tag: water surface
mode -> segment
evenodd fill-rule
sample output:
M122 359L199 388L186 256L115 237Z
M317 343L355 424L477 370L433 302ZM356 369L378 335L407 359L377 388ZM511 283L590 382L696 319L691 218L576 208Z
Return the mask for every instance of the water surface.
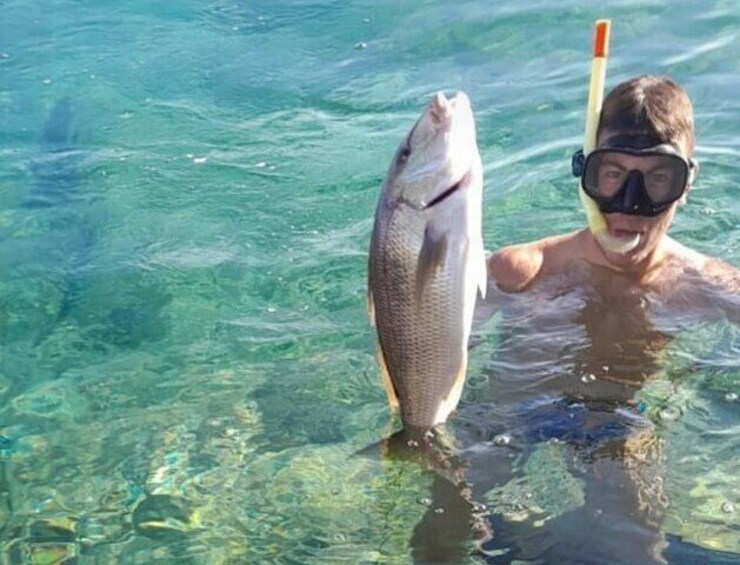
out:
M473 100L485 173L484 236L488 250L584 225L568 163L582 133L592 21L602 16L613 19L609 85L641 72L670 73L694 99L701 175L670 231L680 242L740 265L737 188L740 181L738 11L734 0L611 0L598 9L588 1L464 2L310 1L123 3L59 0L48 2L4 1L0 35L0 525L4 559L9 562L156 563L401 563L447 556L463 562L641 562L655 545L670 563L738 562L738 462L738 326L687 308L679 316L654 296L646 303L627 293L620 304L606 304L587 288L513 297L478 330L465 395L449 431L459 442L467 480L494 539L477 548L467 523L471 516L456 484L415 464L354 455L390 433L392 425L374 358L374 339L364 312L366 253L379 186L395 148L434 91L464 89ZM505 447L493 440L502 433L512 438Z

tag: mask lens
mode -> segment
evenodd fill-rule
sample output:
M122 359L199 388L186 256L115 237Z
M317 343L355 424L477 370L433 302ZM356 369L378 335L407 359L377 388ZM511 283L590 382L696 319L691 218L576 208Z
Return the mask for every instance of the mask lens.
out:
M688 166L680 157L671 155L645 157L648 161L647 166L643 171L644 184L650 200L656 204L662 204L674 201L681 196L688 181Z
M596 151L589 155L586 161L584 170L583 179L584 187L590 195L600 198L610 198L614 196L623 185L629 173L629 169L621 165L618 158L614 158L611 152Z
M661 205L677 200L683 192L687 184L689 171L688 165L680 156L662 153L644 153L637 155L615 150L596 150L590 154L586 160L582 177L584 188L589 195L598 199L612 199L622 189L630 172L637 171L642 174L644 186L648 197L653 205Z

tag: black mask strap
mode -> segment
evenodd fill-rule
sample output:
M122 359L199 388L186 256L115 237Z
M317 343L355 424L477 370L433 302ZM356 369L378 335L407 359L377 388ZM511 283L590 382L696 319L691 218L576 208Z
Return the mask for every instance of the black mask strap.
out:
M650 134L620 134L607 138L605 142L599 147L613 149L643 150L658 146L666 143L658 137Z

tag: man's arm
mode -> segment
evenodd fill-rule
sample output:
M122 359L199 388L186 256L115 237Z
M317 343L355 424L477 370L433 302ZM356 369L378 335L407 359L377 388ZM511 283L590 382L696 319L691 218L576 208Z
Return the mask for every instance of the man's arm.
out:
M525 290L533 283L541 269L543 261L543 253L537 242L522 244L505 247L492 254L488 259L489 289L494 285L500 290L506 292L520 292Z
M584 236L586 229L575 232L546 238L532 242L505 247L494 253L488 258L489 289L495 284L503 292L521 292L527 290L543 276L562 272L570 263L581 258L585 247Z

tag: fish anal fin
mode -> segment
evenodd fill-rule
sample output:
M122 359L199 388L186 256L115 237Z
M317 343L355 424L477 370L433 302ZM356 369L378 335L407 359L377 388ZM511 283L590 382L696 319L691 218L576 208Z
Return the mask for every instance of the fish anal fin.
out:
M437 425L446 422L450 415L456 408L461 397L465 381L467 365L466 355L461 362L453 380L452 386L448 395L439 405L436 412L433 425Z
M435 234L433 229L427 226L424 235L423 243L418 258L417 265L416 288L416 298L418 303L422 296L426 282L431 279L434 272L442 266L445 260L448 246L448 239L446 234Z

